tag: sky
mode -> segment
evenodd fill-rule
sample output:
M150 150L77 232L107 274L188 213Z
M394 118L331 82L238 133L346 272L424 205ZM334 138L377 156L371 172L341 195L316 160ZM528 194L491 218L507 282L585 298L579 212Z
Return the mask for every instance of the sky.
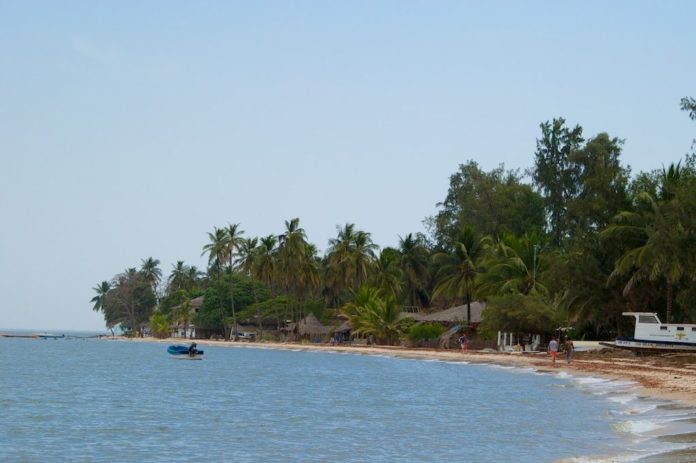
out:
M104 330L103 316L91 310L92 287L151 256L160 260L166 278L177 259L205 269L201 249L213 228L239 222L247 237L280 234L286 220L298 217L311 242L324 252L338 225L354 223L382 247L398 245L399 236L424 231L423 219L436 213L458 164L474 159L487 171L500 165L522 170L532 166L540 123L558 116L583 127L586 137L605 132L625 140L622 160L634 173L656 169L682 158L696 136L696 126L678 106L682 96L696 96L696 35L693 30L696 2L686 1L387 1L74 1L0 1L0 329Z

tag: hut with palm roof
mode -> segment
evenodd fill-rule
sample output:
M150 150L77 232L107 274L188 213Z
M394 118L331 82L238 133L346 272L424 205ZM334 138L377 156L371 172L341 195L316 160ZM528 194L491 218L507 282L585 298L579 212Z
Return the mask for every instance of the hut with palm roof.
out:
M296 335L298 339L308 339L313 342L321 342L322 338L332 331L332 328L322 324L313 313L310 313L297 323L291 323L287 324L283 331L288 332L288 339L292 340Z

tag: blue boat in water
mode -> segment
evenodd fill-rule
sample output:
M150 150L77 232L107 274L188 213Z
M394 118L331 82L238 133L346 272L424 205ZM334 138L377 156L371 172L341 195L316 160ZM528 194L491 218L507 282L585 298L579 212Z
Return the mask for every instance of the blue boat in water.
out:
M181 345L172 345L167 348L167 352L176 358L181 359L201 359L204 352L203 350L198 350L196 347L196 343L194 343L189 346Z

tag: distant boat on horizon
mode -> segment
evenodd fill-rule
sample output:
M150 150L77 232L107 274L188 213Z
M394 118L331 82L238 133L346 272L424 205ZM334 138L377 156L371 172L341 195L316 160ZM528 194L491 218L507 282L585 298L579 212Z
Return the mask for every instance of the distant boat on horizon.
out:
M58 335L49 333L34 333L34 336L41 339L54 339L65 338L65 334Z

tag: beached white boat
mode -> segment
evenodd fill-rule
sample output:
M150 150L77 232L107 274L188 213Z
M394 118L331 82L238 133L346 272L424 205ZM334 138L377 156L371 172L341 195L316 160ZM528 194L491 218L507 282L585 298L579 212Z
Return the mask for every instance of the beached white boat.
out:
M696 324L662 323L656 313L646 312L625 312L621 315L634 317L635 321L634 337L619 337L613 342L601 342L602 345L645 353L678 352L696 352Z

